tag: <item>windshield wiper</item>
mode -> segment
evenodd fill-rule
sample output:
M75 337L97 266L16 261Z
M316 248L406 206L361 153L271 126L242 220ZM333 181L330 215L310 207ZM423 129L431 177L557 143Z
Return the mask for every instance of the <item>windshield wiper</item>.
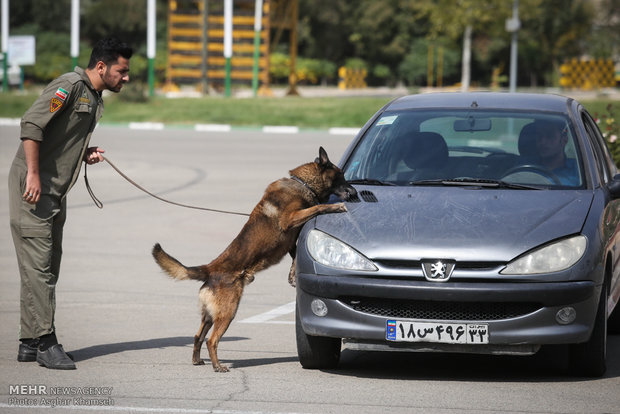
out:
M542 187L506 182L507 181L489 179L467 178L457 178L453 179L444 179L422 180L409 182L409 185L420 186L431 185L454 186L466 186L490 188L520 189L523 190L540 190Z
M350 180L346 181L350 184L374 185L385 186L395 186L396 184L392 182L384 181L376 179L372 179L366 178L364 179L360 179Z

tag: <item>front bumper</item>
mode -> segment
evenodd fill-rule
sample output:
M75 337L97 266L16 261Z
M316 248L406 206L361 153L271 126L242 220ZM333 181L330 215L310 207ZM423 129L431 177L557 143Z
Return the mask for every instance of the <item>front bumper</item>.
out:
M539 345L580 343L589 340L597 307L601 287L590 281L541 283L537 282L505 283L479 282L455 282L439 283L397 279L371 278L348 276L328 276L299 273L297 280L297 307L303 331L309 335L342 338L349 343L366 344L371 348L391 347L396 349L421 347L419 344L394 343L386 340L386 322L390 319L443 322L472 322L489 324L489 344L458 349L454 346L423 344L424 349L470 352L485 352L484 349L494 350L525 346L523 353L534 353ZM556 313L568 305L576 310L577 317L573 323L563 326L556 321ZM327 316L317 317L311 310L311 301L320 298L327 306Z

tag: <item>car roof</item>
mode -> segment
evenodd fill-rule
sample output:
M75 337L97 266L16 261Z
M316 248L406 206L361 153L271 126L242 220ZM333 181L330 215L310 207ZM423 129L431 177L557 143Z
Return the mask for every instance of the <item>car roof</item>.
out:
M566 113L573 99L563 96L551 94L521 93L487 92L440 92L432 93L411 95L398 98L386 105L385 110L389 111L398 110L444 108L465 109L469 108L490 109L504 109L538 111L549 111Z

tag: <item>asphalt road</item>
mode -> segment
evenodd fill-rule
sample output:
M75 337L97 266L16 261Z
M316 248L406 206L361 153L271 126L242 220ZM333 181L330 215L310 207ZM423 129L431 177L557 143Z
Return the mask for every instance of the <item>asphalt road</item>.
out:
M18 126L0 126L0 395L0 413L44 413L44 405L57 405L61 412L150 413L488 413L620 413L620 336L609 336L608 371L603 379L570 378L565 367L564 349L548 349L533 357L502 357L436 354L378 353L344 350L339 370L319 371L303 370L297 360L294 330L294 290L286 283L290 258L258 275L247 289L236 317L219 346L220 359L232 369L227 374L213 372L204 349L205 366L191 366L192 341L199 324L197 282L176 282L163 275L149 254L155 241L189 266L208 262L224 249L245 223L243 217L186 209L162 203L136 190L104 163L89 168L89 181L105 207L100 211L92 203L80 179L69 196L62 271L57 291L57 329L60 340L76 359L78 370L65 372L43 369L35 363L18 363L19 280L8 224L7 173L18 142ZM320 144L336 162L352 137L324 133L272 134L256 131L198 132L188 129L145 131L102 126L97 129L92 143L106 149L106 156L140 184L160 195L182 203L249 213L269 182L287 175L289 169L316 158Z

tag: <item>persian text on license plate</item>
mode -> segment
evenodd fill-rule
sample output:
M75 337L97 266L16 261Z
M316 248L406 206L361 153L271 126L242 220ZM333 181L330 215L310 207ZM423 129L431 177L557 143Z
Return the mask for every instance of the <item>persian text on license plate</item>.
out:
M428 342L454 344L488 344L489 340L489 330L487 324L447 323L407 321L388 320L386 327L386 338L388 341L403 342Z

